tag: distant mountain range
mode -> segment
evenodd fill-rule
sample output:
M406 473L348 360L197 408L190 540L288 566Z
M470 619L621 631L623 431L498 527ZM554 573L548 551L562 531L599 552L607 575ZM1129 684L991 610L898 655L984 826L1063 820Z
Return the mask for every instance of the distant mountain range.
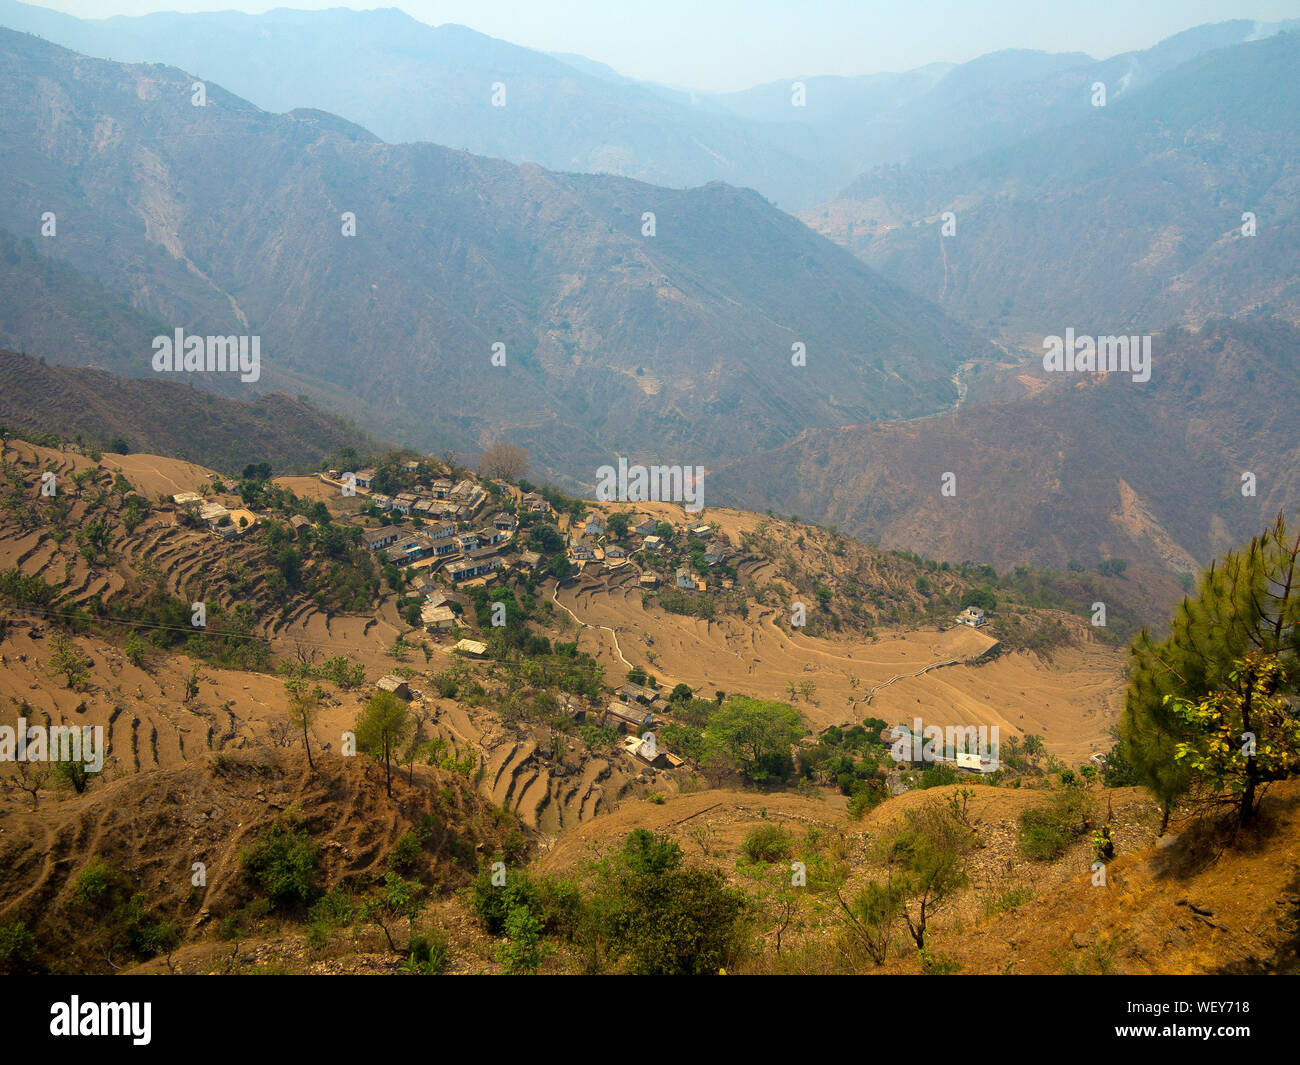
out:
M1193 28L1151 48L1100 60L1082 54L1005 50L960 65L934 64L912 71L852 77L819 77L809 72L733 94L696 93L631 79L585 56L540 53L454 25L428 26L395 9L302 11L279 9L258 15L223 12L85 20L8 0L0 0L0 25L32 33L84 54L121 61L166 63L211 81L269 111L319 108L356 122L388 142L426 141L518 163L532 162L554 170L611 173L677 189L718 181L756 189L785 209L807 208L826 199L870 167L891 162L944 167L1088 114L1090 84L1105 81L1113 101L1206 51L1271 34L1294 24L1239 20ZM492 105L495 84L505 84L505 106ZM795 106L794 82L805 86L804 106Z
M817 107L784 124L762 118L788 85L708 98L634 81L582 57L540 55L454 27L424 28L397 12L338 12L160 17L60 25L168 38L189 25L192 48L216 48L217 30L341 38L349 27L381 58L396 26L410 31L410 63L446 74L428 55L461 55L463 84L505 57L549 78L589 80L570 110L535 112L529 135L558 152L578 142L549 123L562 111L576 138L641 137L641 104L766 130L783 152L827 152L817 182L846 162L818 139L888 113L865 142L912 162L873 169L826 203L791 218L757 193L718 182L675 190L612 174L560 173L426 143L387 143L362 126L317 109L271 115L209 80L199 108L190 72L87 58L27 35L0 30L0 343L55 362L101 366L129 377L150 376L153 337L185 333L260 336L264 365L257 385L206 375L194 382L244 399L266 390L305 395L404 445L472 454L499 438L530 449L536 477L590 493L596 468L621 453L634 462L705 465L709 502L779 510L942 559L1057 566L1122 558L1181 574L1249 536L1300 492L1299 210L1300 35L1246 22L1197 28L1145 52L1098 63L1078 54L998 53L965 65L859 79L804 79ZM1041 337L1070 329L1082 334L1154 333L1152 378L1043 374ZM677 117L662 127L662 151L638 148L627 156L649 172L681 176L674 141ZM593 99L628 119L600 126ZM1092 80L1107 82L1106 107L1090 106ZM957 474L957 496L939 495L941 473ZM422 89L396 112L418 121ZM1238 491L1245 471L1257 476L1257 496ZM40 235L46 211L57 217L57 237ZM472 128L483 120L450 106Z
M1247 539L1285 507L1293 516L1300 501L1300 330L1289 323L1263 318L1210 324L1195 333L1176 330L1154 337L1151 381L1139 384L1126 374L1020 374L1016 399L960 407L957 411L904 423L808 431L797 441L716 470L709 484L713 500L811 517L882 545L951 561L985 561L1005 569L1021 563L1063 567L1072 562L1091 567L1110 557L1192 574L1232 544ZM941 493L945 473L953 473L954 495ZM1253 496L1243 493L1243 474L1253 474Z
M393 438L424 448L475 449L498 437L526 444L540 467L588 484L613 453L711 466L795 437L809 427L921 415L951 406L955 366L991 352L976 336L751 192L719 184L678 192L610 176L562 175L425 144L389 145L339 118L312 110L272 116L208 83L205 106L193 106L191 76L175 69L90 60L29 36L0 29L0 225L154 319L192 335L260 335L263 388L306 393ZM8 341L54 360L107 364L133 376L151 373L148 345L123 362L120 349L131 330L102 352L64 343L38 314L17 310L7 316L27 324ZM41 217L54 213L58 235L41 237ZM807 366L792 365L796 344L806 345ZM505 344L505 367L492 365L496 343ZM356 237L343 236L347 213L355 214ZM24 257L12 268L47 269Z
M982 330L1035 346L1043 333L1058 334L1066 327L1102 334L1159 329L1174 322L1195 326L1210 317L1259 310L1300 322L1300 76L1300 34L1291 32L1206 53L1066 126L1043 132L943 171L891 166L868 173L831 201L801 215L810 225L850 247L864 260Z

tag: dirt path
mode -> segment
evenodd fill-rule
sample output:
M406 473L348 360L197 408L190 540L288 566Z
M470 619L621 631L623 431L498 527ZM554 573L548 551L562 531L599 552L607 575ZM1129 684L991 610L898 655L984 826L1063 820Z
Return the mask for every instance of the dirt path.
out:
M625 658L620 647L616 630L610 627L601 625L592 625L582 621L575 613L557 600L559 586L558 582L553 592L553 602L571 616L575 622L581 626L599 629L610 632L613 638L615 652L620 660L630 669L634 668L632 663Z
M877 691L886 687L900 680L917 677L935 669L959 664L961 659L954 658L945 661L932 663L914 672L896 675L885 681L872 687L865 697L865 702L869 705Z

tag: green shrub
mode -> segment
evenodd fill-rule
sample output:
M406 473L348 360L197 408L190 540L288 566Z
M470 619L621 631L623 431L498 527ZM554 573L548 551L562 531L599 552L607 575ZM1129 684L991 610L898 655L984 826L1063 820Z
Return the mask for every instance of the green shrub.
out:
M1050 861L1060 856L1090 825L1086 818L1087 800L1085 794L1075 789L1054 794L1049 804L1024 810L1020 815L1018 848L1025 857L1040 861Z
M135 890L132 882L125 872L98 857L92 861L74 883L73 905L87 916L95 927L95 938L107 954L126 951L140 957L149 957L172 950L180 941L180 934L175 924L163 918L148 908L143 894Z
M608 921L611 954L616 957L626 957L629 972L642 975L694 975L715 974L732 963L744 948L746 921L753 906L742 892L728 885L721 871L681 867L657 875L632 875L622 883L615 910Z
M0 925L0 972L8 974L19 974L33 972L36 966L37 947L35 937L24 921L17 919Z
M542 941L543 924L526 905L519 905L510 909L504 925L506 942L498 946L497 957L508 973L514 975L531 974L537 972L545 953L545 947Z
M635 874L654 875L677 869L681 865L683 854L680 846L671 838L653 833L646 829L634 829L625 840L620 857L621 862L625 868Z
M420 935L412 936L409 942L409 956L402 966L407 973L423 975L436 975L444 972L450 959L449 944L447 934L442 929L433 928Z
M752 862L770 863L790 858L793 852L792 838L788 831L778 824L765 824L756 828L747 835L742 845L743 854Z
M280 907L312 903L320 893L314 882L320 848L303 828L291 829L277 821L262 833L253 845L241 852L240 859L245 872L265 891L273 905Z
M524 871L507 872L504 883L498 886L494 884L492 870L489 865L484 865L470 888L471 908L484 930L495 937L503 934L511 911L519 907L525 907L540 920L545 912L537 886Z
M407 831L400 836L389 854L388 863L391 869L398 872L405 873L412 871L419 861L423 853L423 849L418 835L413 831Z

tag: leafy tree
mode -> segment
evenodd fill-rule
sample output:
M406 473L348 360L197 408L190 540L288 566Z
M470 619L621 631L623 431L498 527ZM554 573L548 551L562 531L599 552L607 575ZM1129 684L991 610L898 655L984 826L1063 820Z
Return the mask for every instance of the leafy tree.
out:
M902 907L903 899L901 890L890 881L883 884L871 880L848 902L836 887L837 900L845 914L850 932L865 949L872 961L879 965L886 960L894 926Z
M760 786L787 779L794 769L790 749L804 734L804 728L797 712L787 704L744 697L733 697L716 710L709 718L704 734L710 751L735 768L749 781Z
M888 889L898 893L905 922L918 950L925 948L928 923L968 881L965 869L966 859L977 841L974 831L950 804L938 801L904 812L903 820L886 833L881 842L881 853L892 871Z
M71 787L76 794L81 794L85 792L91 775L88 770L84 761L80 759L66 759L52 762L55 779L61 783Z
M1200 777L1193 757L1177 757L1181 745L1194 744L1204 753L1205 732L1189 718L1184 708L1213 693L1242 693L1240 669L1247 654L1276 656L1281 672L1273 698L1296 694L1300 670L1300 536L1292 538L1282 517L1242 549L1230 552L1203 573L1196 596L1184 599L1173 620L1169 637L1156 641L1144 630L1133 644L1129 688L1120 724L1119 752L1139 780L1161 803L1164 813L1163 831L1173 807Z
M310 742L309 733L319 711L320 704L326 692L317 684L309 688L305 679L299 678L285 679L284 685L289 698L289 714L291 723L301 731L305 750L308 758L310 771L314 775L315 771Z
M1241 825L1251 821L1257 809L1256 795L1261 785L1295 775L1300 769L1300 716L1291 701L1276 694L1287 678L1277 655L1248 654L1241 659L1228 678L1231 688L1205 695L1195 701L1168 695L1175 713L1184 721L1195 738L1178 744L1176 759L1186 760L1198 777L1216 792L1225 790L1236 797Z
M611 954L615 957L627 957L630 971L641 975L692 975L715 974L730 965L743 948L746 922L754 907L742 892L729 886L720 870L677 868L654 875L631 875L622 882L618 905L609 920Z
M972 606L992 613L996 608L997 601L993 592L989 587L969 589L962 598L961 603L963 607Z
M414 939L414 923L423 907L421 899L423 887L419 882L406 880L396 873L391 871L385 873L379 890L363 902L359 914L365 921L375 924L381 929L390 948L399 955L409 955ZM391 924L405 919L408 923L407 948L399 947L393 937Z
M90 661L80 650L74 642L61 632L56 631L52 636L53 650L48 668L64 677L68 688L77 688L84 680L89 671Z
M532 543L544 554L551 555L563 550L565 546L565 540L563 535L555 526L548 524L541 524L532 528L529 533Z
M609 515L606 522L606 529L609 537L620 542L625 542L628 538L630 519L628 513L619 511Z
M355 727L356 744L359 750L377 760L382 760L385 768L386 793L391 797L391 766L394 755L408 737L413 727L407 704L391 692L380 690L370 698L358 716Z

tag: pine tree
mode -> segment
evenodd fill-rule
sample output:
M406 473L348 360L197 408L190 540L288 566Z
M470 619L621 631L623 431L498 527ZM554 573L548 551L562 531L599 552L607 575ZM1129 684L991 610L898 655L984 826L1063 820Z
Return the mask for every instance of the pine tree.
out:
M1177 757L1180 744L1197 744L1197 731L1179 711L1180 701L1197 701L1212 693L1235 690L1233 676L1246 654L1276 655L1287 678L1285 694L1294 692L1300 669L1300 537L1290 538L1282 514L1274 524L1242 550L1231 552L1202 575L1196 595L1184 599L1173 620L1169 637L1158 643L1144 630L1133 645L1130 682L1121 723L1121 753L1132 765L1140 782L1158 798L1164 811L1163 832L1172 809L1197 780L1192 760Z

